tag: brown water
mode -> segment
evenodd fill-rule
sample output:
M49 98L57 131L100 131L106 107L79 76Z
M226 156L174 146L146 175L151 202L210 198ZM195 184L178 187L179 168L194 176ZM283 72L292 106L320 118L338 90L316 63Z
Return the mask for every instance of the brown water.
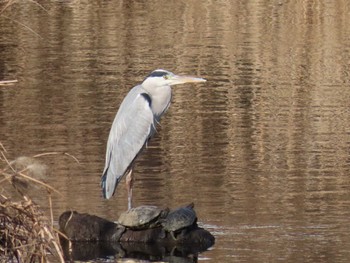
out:
M70 156L58 155L42 157L53 169L48 182L64 195L54 199L54 218L70 208L115 220L126 207L126 192L123 182L114 197L108 201L102 199L99 183L104 163L105 147L110 127L119 104L130 88L140 82L152 70L161 67L177 73L198 75L209 80L203 84L178 86L173 89L173 102L149 147L138 159L135 169L136 181L134 193L134 205L147 204L177 206L194 201L200 224L212 232L217 240L215 246L198 257L201 262L349 262L350 258L350 157L350 78L350 5L347 0L317 1L237 1L38 1L23 1L8 8L0 14L0 79L18 79L18 85L0 87L0 141L8 151L9 158L46 152L65 152L77 157L79 165Z

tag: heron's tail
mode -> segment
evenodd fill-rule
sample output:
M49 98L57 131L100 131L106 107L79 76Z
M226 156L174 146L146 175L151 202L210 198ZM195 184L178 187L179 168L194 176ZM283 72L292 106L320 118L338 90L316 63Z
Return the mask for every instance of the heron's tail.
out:
M102 176L101 180L101 184L103 196L105 199L109 199L110 198L107 194L106 179L107 181L107 173L104 173Z
M118 182L119 182L113 174L108 170L110 169L106 169L103 174L101 180L101 184L103 195L103 196L105 199L109 199L114 195Z

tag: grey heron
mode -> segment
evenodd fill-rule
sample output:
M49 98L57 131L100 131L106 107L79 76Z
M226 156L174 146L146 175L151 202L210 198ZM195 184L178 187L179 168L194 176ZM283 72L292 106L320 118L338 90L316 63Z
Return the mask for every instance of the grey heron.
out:
M101 180L101 184L104 198L109 199L114 195L117 185L126 174L126 184L128 195L128 209L132 208L132 189L134 180L132 175L133 165L136 158L145 146L156 130L156 126L162 116L167 110L171 101L171 86L191 82L203 82L207 80L190 76L181 76L162 69L157 69L147 76L142 83L132 88L122 102L113 122L109 135L107 146L105 164Z

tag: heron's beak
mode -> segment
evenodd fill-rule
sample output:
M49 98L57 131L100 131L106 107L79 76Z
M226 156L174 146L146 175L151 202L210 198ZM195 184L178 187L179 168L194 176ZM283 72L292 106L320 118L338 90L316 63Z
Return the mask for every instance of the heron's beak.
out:
M175 85L187 83L205 82L206 82L206 79L200 78L189 76L184 76L174 75L169 79L170 85Z

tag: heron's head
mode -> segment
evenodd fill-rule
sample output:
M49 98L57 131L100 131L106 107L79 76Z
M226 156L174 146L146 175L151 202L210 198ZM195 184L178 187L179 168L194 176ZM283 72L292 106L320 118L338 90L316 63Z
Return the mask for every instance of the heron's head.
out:
M161 69L157 69L147 76L143 82L142 85L146 87L153 87L170 86L187 83L201 82L205 82L206 80L202 78L193 77L191 76L187 76L175 75L174 73Z

